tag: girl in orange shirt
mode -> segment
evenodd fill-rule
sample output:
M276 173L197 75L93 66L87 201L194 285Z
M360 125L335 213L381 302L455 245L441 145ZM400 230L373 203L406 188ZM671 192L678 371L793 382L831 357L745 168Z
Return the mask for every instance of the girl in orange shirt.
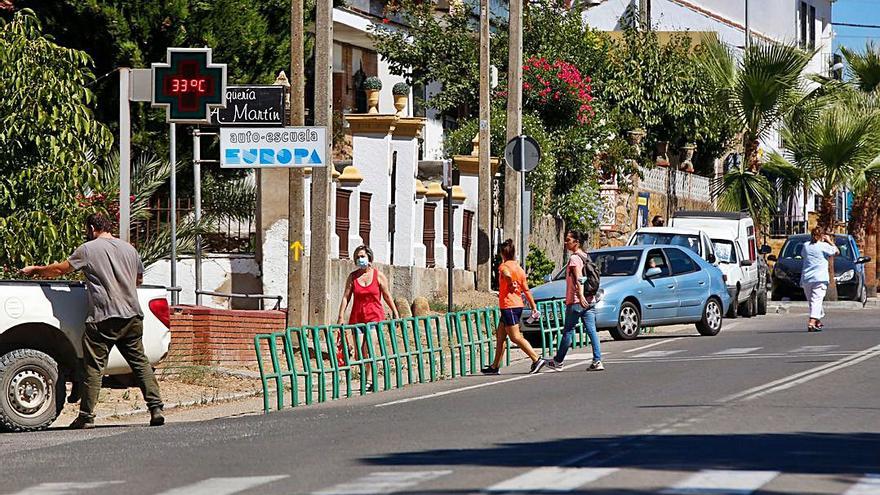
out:
M527 340L523 337L519 325L524 306L523 295L527 298L532 311L532 320L540 318L535 302L529 290L525 272L515 260L515 249L513 240L507 239L500 247L500 253L502 260L499 270L499 305L501 312L501 320L496 331L497 344L493 364L480 370L485 374L498 374L505 349L506 339L509 335L511 341L527 354L532 361L530 374L539 372L545 363L535 352Z

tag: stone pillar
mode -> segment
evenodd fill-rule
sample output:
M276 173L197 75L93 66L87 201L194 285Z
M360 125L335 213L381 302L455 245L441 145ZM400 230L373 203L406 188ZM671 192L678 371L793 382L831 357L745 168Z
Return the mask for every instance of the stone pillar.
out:
M390 203L391 184L390 186L392 155L391 137L398 119L395 115L358 114L345 116L352 136L352 161L363 176L360 191L372 194L370 217L370 246L375 256L374 261L378 263L390 264L390 249L388 207Z
M416 264L417 251L424 257L424 244L419 251L417 244L421 244L421 234L416 229L417 217L421 212L414 207L416 198L416 178L418 170L418 141L424 127L426 119L422 118L399 118L396 122L392 137L392 153L396 152L395 196L392 200L396 206L394 216L395 221L393 238L394 244L394 250L392 264L399 266L412 266Z
M414 213L415 217L414 226L413 264L418 267L425 267L427 255L424 243L424 207L426 200L424 195L416 195Z

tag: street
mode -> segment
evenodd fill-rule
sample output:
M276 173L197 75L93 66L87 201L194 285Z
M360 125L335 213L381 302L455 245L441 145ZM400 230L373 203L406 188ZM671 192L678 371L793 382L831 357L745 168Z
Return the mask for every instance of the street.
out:
M520 359L497 376L461 378L280 412L150 428L140 425L99 427L90 431L57 430L0 436L4 452L2 493L60 494L89 493L160 494L305 493L338 494L420 493L520 493L867 494L880 494L880 423L878 309L830 311L824 333L806 333L802 313L725 321L725 328L717 337L701 337L689 329L656 332L630 342L603 341L607 372L586 373L588 350L569 355L563 371L526 375L528 364Z

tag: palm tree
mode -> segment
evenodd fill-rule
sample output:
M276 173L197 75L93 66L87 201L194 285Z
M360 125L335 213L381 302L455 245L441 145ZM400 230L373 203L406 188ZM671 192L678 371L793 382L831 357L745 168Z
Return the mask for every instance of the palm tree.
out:
M850 83L854 85L861 91L867 93L874 92L880 85L880 48L876 47L872 41L867 41L864 54L842 46L841 51L847 64L847 73Z

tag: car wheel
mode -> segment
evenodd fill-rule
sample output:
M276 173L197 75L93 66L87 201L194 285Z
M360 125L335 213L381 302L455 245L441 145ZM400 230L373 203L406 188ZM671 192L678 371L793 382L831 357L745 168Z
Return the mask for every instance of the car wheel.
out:
M783 295L780 290L776 290L771 292L771 300L774 301L781 301L783 297Z
M622 304L619 313L617 326L609 330L612 336L616 340L631 340L639 336L641 325L639 309L632 303L627 301Z
M722 315L722 305L714 296L706 302L701 320L696 325L698 332L704 336L713 336L718 334L722 327L723 318Z
M863 306L867 303L867 293L866 286L863 284L861 287L859 298L858 297L859 302L861 302Z
M766 315L768 310L767 291L765 290L758 293L757 304L757 315Z
M739 302L738 302L740 291L738 287L737 290L734 294L731 300L731 303L726 316L728 318L734 319L737 318L737 314L739 306Z
M21 349L6 353L0 359L0 424L0 428L9 431L36 431L46 429L57 417L64 405L65 389L63 381L59 380L58 366L54 359L45 353L31 349Z

